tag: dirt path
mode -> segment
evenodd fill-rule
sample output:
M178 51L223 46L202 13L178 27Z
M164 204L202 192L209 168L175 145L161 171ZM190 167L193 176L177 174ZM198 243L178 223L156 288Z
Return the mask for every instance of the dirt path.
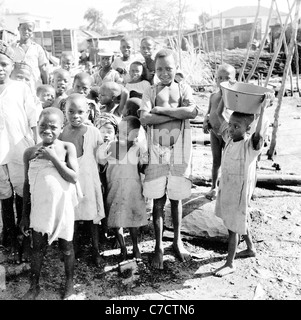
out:
M223 264L227 251L227 244L221 241L183 236L185 248L201 257L187 262L179 262L171 249L172 239L172 232L166 229L164 233L164 244L165 250L163 271L154 270L149 263L154 247L154 235L151 221L141 236L142 261L133 268L134 272L118 272L118 249L112 250L111 243L105 243L105 263L101 269L93 266L89 252L90 244L86 245L83 259L76 262L75 279L76 300L254 300L301 300L301 187L278 186L269 189L257 188L252 203L251 226L258 255L254 258L236 260L237 272L222 278L213 277L212 272ZM295 100L287 99L284 103L284 113L281 119L281 130L279 134L278 154L274 161L280 164L282 173L300 173L301 119L297 118L301 112ZM54 244L48 250L42 272L41 281L42 290L39 299L44 300L59 300L64 276L63 265L59 258L58 246ZM26 271L15 275L11 271L6 281L6 291L0 291L0 300L17 300L28 290L28 275ZM198 142L194 148L194 160L193 169L196 176L210 177L211 159L210 147ZM13 270L7 261L7 254L2 250L0 254L0 261L8 270ZM261 164L272 169L268 172L273 173L272 162L263 156ZM209 186L200 186L199 191L204 193L209 190ZM127 244L130 245L128 232L126 238ZM244 249L243 241L238 248ZM286 138L280 138L285 132ZM268 111L273 114L272 108Z

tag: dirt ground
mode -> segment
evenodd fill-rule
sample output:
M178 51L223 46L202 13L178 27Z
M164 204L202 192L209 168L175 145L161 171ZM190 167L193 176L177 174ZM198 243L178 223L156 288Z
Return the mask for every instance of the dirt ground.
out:
M224 263L227 252L227 243L215 239L194 237L183 235L184 244L187 249L199 256L187 262L179 262L172 250L172 230L164 230L164 244L165 250L163 271L153 269L149 264L154 248L154 234L151 220L141 233L142 262L131 261L132 268L120 273L118 266L119 249L112 249L112 241L104 243L104 265L100 268L96 268L91 261L90 244L86 242L83 259L76 261L75 276L75 300L301 300L301 186L271 185L263 187L257 187L251 205L251 227L253 238L257 251L257 256L252 258L236 260L236 272L223 278L213 277L213 271ZM259 173L275 174L274 163L278 164L281 170L277 174L301 175L301 106L301 98L285 98L281 108L279 131L277 141L277 154L273 160L268 160L264 151L261 159ZM42 271L40 300L61 300L62 286L64 279L64 269L61 261L57 244L55 243L48 249ZM0 291L0 300L17 300L24 295L28 288L28 265L14 266L8 263L6 251L2 249L0 253L0 262L6 269L6 290ZM210 145L203 143L209 139L203 135L200 127L194 126L193 174L198 177L205 182L197 187L204 193L208 192L210 186L211 152ZM196 94L197 102L203 110L207 109L209 92ZM277 98L272 107L267 109L267 114L272 123ZM126 241L131 254L129 235L126 231ZM246 247L242 241L239 245L239 250Z

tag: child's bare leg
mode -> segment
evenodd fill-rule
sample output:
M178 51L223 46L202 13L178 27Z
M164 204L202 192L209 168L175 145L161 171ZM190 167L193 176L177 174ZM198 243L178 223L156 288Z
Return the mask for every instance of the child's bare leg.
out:
M216 192L216 187L218 176L219 170L221 163L222 151L223 145L221 140L217 137L215 133L211 130L210 133L210 140L212 155L212 168L211 172L212 176L212 184L211 189L205 196L206 198L210 200L214 200L216 198L217 190Z
M80 255L79 240L79 221L75 221L74 224L74 229L73 246L75 255L75 259L78 259Z
M3 231L4 235L3 244L5 246L10 247L11 252L9 258L10 261L14 263L20 263L20 259L19 254L17 238L17 229L15 221L14 206L14 196L13 194L10 198L4 199L2 201L2 211Z
M245 240L247 247L247 249L239 252L236 254L235 258L242 258L255 257L256 255L256 250L252 241L252 239L248 228L246 235L243 235L244 240Z
M40 274L44 255L45 249L47 246L47 235L41 235L43 234L38 232L34 231L32 232L33 244L33 249L32 253L31 266L30 287L27 293L23 296L22 300L35 300L38 295L40 290L39 283Z
M89 221L91 230L92 243L93 259L97 267L99 267L103 261L103 259L100 254L99 237L99 226L98 224L94 224L93 221Z
M155 234L155 250L154 257L152 261L152 266L158 269L163 269L163 256L164 252L163 243L163 223L164 207L166 200L166 196L165 194L162 198L156 199L153 200L153 222Z
M122 262L123 261L127 260L127 249L125 243L125 241L123 233L123 228L114 228L115 235L118 242L120 246L121 250L120 258Z
M182 214L182 201L180 200L171 200L170 198L171 208L171 213L173 222L174 230L174 234L173 247L175 251L176 254L181 261L189 260L191 257L190 253L185 249L183 243L181 239L181 233L180 228L181 230Z
M17 234L19 250L19 256L20 262L29 262L31 253L30 242L31 241L30 237L26 237L21 235L19 228L17 228ZM15 204L17 215L17 225L18 227L22 217L23 202L23 198L17 194L15 196Z
M226 262L221 268L217 269L214 273L216 276L221 277L229 274L235 272L234 259L236 252L238 243L238 239L239 235L229 230L228 229L229 234L228 245L228 254Z
M130 233L133 245L133 256L137 259L141 259L141 253L138 244L138 236L139 228L129 228Z
M63 239L59 239L59 243L60 249L61 250L63 254L65 271L66 278L63 299L66 299L74 293L74 285L73 281L74 275L74 271L75 257L74 253L73 242L71 241L67 241Z

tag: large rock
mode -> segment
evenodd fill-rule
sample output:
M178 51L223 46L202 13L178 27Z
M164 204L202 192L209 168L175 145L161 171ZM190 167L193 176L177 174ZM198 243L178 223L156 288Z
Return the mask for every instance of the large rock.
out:
M228 237L228 232L221 219L215 216L214 211L215 205L215 201L211 201L205 198L205 194L209 191L209 188L201 187L193 187L191 197L182 201L183 207L183 215L181 231L182 232L191 236L219 240L223 242L227 241ZM173 227L169 201L168 200L165 209L165 215L164 224L168 229L173 229Z

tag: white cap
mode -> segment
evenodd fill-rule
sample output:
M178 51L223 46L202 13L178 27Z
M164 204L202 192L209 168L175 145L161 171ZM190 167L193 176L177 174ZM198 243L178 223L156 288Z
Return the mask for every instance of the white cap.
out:
M103 56L114 56L114 52L111 50L105 49L101 49L98 51L98 55Z
M32 17L28 16L22 16L17 20L19 20L19 24L30 23L34 24L35 27L35 21Z

